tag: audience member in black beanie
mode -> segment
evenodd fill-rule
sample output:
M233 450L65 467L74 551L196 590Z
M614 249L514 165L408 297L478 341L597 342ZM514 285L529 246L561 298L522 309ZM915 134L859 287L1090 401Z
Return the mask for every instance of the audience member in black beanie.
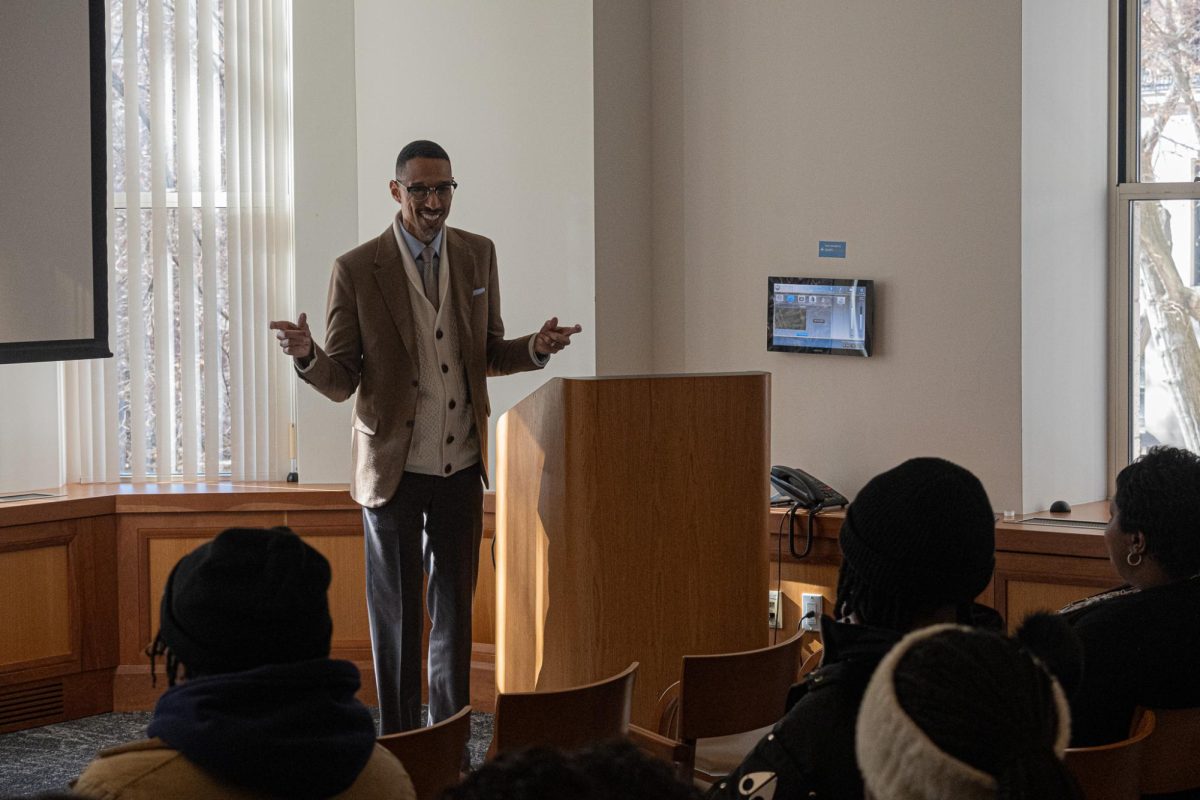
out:
M1000 627L1000 615L973 602L990 582L994 565L994 516L982 483L967 470L941 458L915 458L869 480L849 507L839 538L843 556L836 601L837 622L827 617L820 621L825 649L821 667L793 690L790 709L733 773L710 789L710 798L746 798L757 796L831 798L850 800L863 797L863 785L854 756L855 725L860 703L871 674L889 649L908 631L934 624L950 622Z
M956 625L931 626L909 634L887 654L874 674L864 695L856 731L856 750L869 798L884 800L1069 800L1081 796L1062 759L1070 734L1070 713L1065 695L1054 673L1056 660L1065 660L1064 674L1078 675L1080 650L1068 626L1055 615L1043 615L1026 622L1015 641L988 631Z
M331 575L328 560L288 529L229 529L181 559L168 578L161 604L161 627L149 654L166 658L169 689L158 701L146 740L106 750L81 775L73 789L82 796L118 800L159 797L193 800L224 798L414 798L411 782L397 759L375 743L375 728L368 709L355 698L361 679L354 664L329 659L332 627L327 598Z

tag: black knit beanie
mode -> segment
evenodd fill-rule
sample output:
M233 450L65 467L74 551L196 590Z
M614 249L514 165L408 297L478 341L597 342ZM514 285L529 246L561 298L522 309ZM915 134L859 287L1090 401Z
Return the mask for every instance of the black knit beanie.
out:
M329 656L332 628L327 596L332 574L327 559L289 530L281 527L269 529L230 528L182 558L168 577L162 600L159 639L193 676L241 671L271 663L286 663Z
M849 506L839 539L844 561L875 593L935 604L960 604L972 601L989 584L994 568L994 515L982 483L971 472L942 458L914 458L869 480Z

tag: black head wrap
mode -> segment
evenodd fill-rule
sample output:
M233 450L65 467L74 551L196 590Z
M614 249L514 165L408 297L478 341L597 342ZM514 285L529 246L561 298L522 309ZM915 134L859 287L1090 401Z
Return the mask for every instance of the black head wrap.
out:
M850 505L839 537L843 560L838 589L838 613L858 612L868 624L899 630L908 629L915 610L943 605L969 604L988 586L994 567L994 515L982 483L967 469L940 458L913 458L869 480Z
M267 664L293 662L329 656L332 630L327 594L332 575L326 558L286 528L260 529L232 528L183 557L169 575L162 599L158 640L194 676L240 671Z

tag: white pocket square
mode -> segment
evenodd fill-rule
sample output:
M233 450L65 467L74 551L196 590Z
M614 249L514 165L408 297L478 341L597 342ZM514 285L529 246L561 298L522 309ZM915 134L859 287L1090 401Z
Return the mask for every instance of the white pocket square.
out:
M484 293L487 287L480 287L472 290L472 296L478 296Z

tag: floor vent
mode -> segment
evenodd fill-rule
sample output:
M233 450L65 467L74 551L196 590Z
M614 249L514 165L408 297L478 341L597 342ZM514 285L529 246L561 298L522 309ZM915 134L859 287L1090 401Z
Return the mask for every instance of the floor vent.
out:
M36 719L60 716L64 715L64 688L61 682L30 687L26 686L0 688L0 727Z

